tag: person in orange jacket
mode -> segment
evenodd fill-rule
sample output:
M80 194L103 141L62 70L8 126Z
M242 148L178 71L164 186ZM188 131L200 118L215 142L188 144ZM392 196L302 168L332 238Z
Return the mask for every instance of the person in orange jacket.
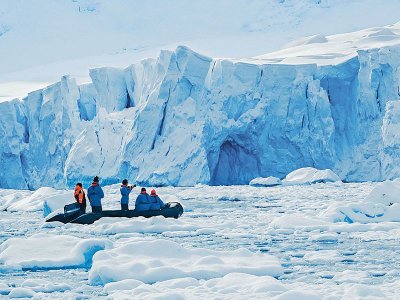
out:
M74 197L79 205L81 213L84 214L86 211L86 198L85 193L82 186L82 183L77 183L75 187Z

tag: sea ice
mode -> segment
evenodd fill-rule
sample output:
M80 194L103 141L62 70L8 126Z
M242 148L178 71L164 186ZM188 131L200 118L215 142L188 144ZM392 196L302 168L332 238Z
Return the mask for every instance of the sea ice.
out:
M399 195L400 191L400 183L397 179L396 181L387 181L377 184L367 197L361 201L344 205L336 203L330 205L323 215L334 222L346 222L351 223L355 222L364 223L373 223L394 221L399 222L400 220L400 199Z
M201 228L196 225L185 222L180 220L172 219L168 219L161 216L149 218L140 217L131 219L121 218L103 218L93 224L94 228L93 228L92 232L98 234L108 234L131 233L135 232L140 233L152 233L175 232L179 231L196 233L196 231Z
M274 256L258 253L254 253L244 249L240 249L232 251L217 251L206 249L197 248L191 249L183 247L177 243L166 240L143 241L139 240L135 240L113 249L102 251L95 254L93 258L93 265L89 273L89 283L96 285L105 284L126 279L134 279L139 280L145 283L152 283L172 279L188 277L192 277L198 279L208 279L222 277L230 273L239 272L261 276L263 275L278 276L282 274L283 270L278 260Z
M72 236L64 235L41 234L36 234L27 238L11 238L4 242L0 247L0 263L9 266L19 266L25 269L52 269L86 267L90 267L93 255L98 251L106 248L111 243L106 240L97 238L81 239Z
M16 287L12 289L8 295L9 298L32 298L34 295L35 297L35 292L32 290L28 288L18 287Z
M22 281L21 287L28 288L32 290L37 293L40 292L46 293L59 292L64 292L73 288L68 284L54 283L50 281L39 279L28 279L23 282Z
M275 278L268 276L259 276L243 273L230 273L222 277L205 280L200 280L190 277L179 278L163 281L150 285L136 281L124 280L119 282L107 284L104 289L107 293L110 293L113 299L136 297L142 299L195 299L203 297L207 294L207 297L222 299L269 299L320 299L316 293L308 293L297 291L290 292L287 287ZM297 296L297 298L289 298L289 296Z
M30 196L21 198L11 199L7 204L7 211L39 211L43 209L43 202L47 197L51 197L57 194L60 194L60 191L50 187L41 187L31 194Z

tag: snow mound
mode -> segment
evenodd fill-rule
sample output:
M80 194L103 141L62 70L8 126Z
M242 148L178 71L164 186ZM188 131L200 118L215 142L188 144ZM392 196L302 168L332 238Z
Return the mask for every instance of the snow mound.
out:
M320 170L310 167L304 167L306 168L301 168L289 173L283 181L283 184L288 185L295 185L312 184L316 183L337 182L341 182L341 178L330 169Z
M98 251L104 249L110 244L106 240L93 238L87 239L82 239L71 236L63 235L38 234L25 238L13 238L9 239L2 244L0 248L0 264L8 266L19 266L25 269L58 269L84 267L90 267L93 255Z
M201 228L200 227L181 221L182 220L170 219L164 218L163 216L159 216L155 217L149 218L140 217L127 220L123 218L103 218L95 222L94 225L93 233L113 235L112 234L126 233L130 233L134 232L139 233L161 233L171 231L195 231Z
M254 178L254 179L250 181L249 185L257 187L262 187L262 186L266 187L273 186L281 185L282 183L280 179L276 177L270 176L266 178L260 177Z
M279 276L283 274L283 270L279 262L275 257L259 253L253 253L245 249L240 249L232 251L217 251L199 248L195 249L184 248L177 243L166 240L142 241L131 241L116 248L109 250L101 251L95 254L93 258L93 265L89 273L89 282L93 285L102 285L112 282L128 279L132 279L139 280L145 283L152 283L172 279L188 277L192 277L196 279L208 279L222 277L230 273L239 272L261 276L265 275L274 276Z
M324 215L334 222L343 222L352 223L356 222L361 223L396 222L400 222L400 181L386 181L376 185L376 186L365 199L359 202L346 205L336 204L329 206Z

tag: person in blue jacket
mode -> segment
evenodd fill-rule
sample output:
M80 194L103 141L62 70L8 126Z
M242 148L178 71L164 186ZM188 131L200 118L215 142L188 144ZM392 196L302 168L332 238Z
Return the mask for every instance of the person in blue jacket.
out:
M91 185L88 189L88 193L87 194L92 210L93 213L100 213L102 212L102 208L101 199L104 198L104 193L102 189L99 184L99 180L98 176L95 176Z
M129 210L129 195L132 190L136 185L130 186L128 186L128 180L126 179L125 178L122 182L121 189L120 187L121 197L121 210Z
M150 210L159 210L165 207L164 203L163 202L156 193L155 189L153 189L151 190L150 199Z
M135 204L135 210L140 211L146 211L150 210L150 196L147 194L146 189L147 188L142 188L141 191L141 193L137 196Z

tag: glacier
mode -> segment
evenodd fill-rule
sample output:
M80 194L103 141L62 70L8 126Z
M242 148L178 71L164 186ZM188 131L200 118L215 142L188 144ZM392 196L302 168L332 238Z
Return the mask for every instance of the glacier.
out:
M253 178L273 176L282 178L293 170L304 167L331 169L345 181L377 181L399 177L400 144L398 140L400 83L400 44L393 43L382 47L358 50L339 61L331 63L293 63L256 59L239 60L231 59L212 59L181 45L174 51L162 51L158 58L149 58L123 69L107 67L90 70L92 82L80 85L71 77L63 76L60 81L43 89L29 93L24 99L0 103L0 188L35 189L44 186L59 188L72 187L78 180L88 184L94 175L99 175L105 185L115 183L125 178L142 185L163 186L189 186L197 184L221 185L248 184Z

